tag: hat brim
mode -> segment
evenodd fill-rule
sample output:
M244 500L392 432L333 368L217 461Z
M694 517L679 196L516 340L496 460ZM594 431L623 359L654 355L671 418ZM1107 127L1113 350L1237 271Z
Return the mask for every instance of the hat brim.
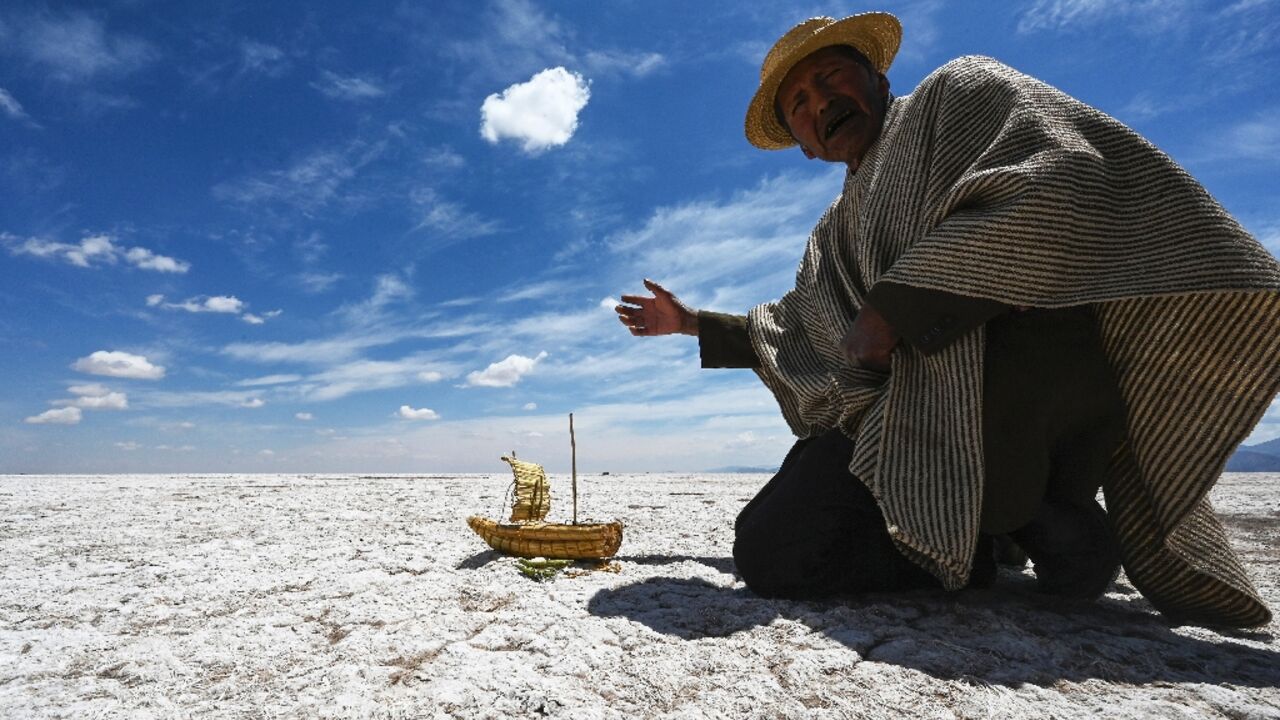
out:
M812 53L825 47L840 45L852 46L865 56L879 73L885 74L893 61L901 42L901 25L895 16L886 13L873 12L851 16L822 27L792 49L764 76L748 108L745 121L745 133L749 142L758 148L771 150L788 148L797 144L787 129L779 123L774 110L776 95L782 81L793 66Z

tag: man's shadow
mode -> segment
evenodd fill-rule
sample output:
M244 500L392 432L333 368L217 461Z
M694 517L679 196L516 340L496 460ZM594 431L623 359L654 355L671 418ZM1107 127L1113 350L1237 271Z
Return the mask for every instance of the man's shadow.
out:
M656 578L596 593L588 603L588 611L600 617L619 617L638 622L661 634L687 639L722 637L768 625L778 619L800 622L857 652L864 659L918 669L935 677L1011 686L1029 683L1046 687L1060 680L1079 681L1095 678L1111 682L1137 684L1156 682L1226 683L1252 687L1280 687L1280 652L1241 645L1228 637L1212 642L1178 635L1134 593L1127 599L1110 598L1096 603L1060 601L1035 594L1031 578L1005 570L996 589L947 593L932 591L869 595L846 600L794 601L761 598L742 587L721 586L701 579ZM1244 637L1271 639L1267 635L1240 633Z

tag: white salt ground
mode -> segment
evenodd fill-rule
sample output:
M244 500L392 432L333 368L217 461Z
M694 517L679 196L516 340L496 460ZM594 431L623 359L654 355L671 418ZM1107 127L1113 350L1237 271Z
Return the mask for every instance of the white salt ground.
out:
M1224 633L1193 627L1169 628L1122 577L1100 603L1055 602L1035 595L1032 573L1003 570L996 589L948 594L925 592L837 602L793 602L757 599L738 581L730 555L732 518L766 478L758 475L581 475L583 513L627 524L616 572L593 572L540 584L519 576L511 560L490 552L463 524L466 514L495 514L510 475L414 477L300 476L0 476L0 718L615 718L811 718L953 717L1280 718L1280 626ZM1279 606L1280 475L1226 475L1213 494L1216 506L1269 603Z

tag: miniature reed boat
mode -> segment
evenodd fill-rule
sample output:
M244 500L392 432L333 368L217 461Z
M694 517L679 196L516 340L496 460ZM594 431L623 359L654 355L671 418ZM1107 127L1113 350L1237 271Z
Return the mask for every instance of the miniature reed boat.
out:
M511 500L510 521L502 522L480 516L469 516L467 523L488 545L499 552L530 558L539 557L561 559L605 559L613 556L621 546L623 523L616 521L605 523L577 523L576 449L575 445L573 476L574 517L572 523L547 523L545 518L550 509L550 493L545 471L541 465L516 459L514 454L500 458L510 465L513 473L513 482L509 496ZM572 416L570 416L570 427L572 439Z

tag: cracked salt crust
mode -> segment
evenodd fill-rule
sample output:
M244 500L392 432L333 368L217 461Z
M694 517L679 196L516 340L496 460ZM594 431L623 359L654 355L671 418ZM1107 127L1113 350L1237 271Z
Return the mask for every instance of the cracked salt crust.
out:
M617 475L583 478L583 513L626 523L619 573L593 572L540 584L525 579L465 528L465 515L489 510L508 478L499 472L488 476L413 477L305 476L0 476L0 718L163 718L674 717L777 718L985 717L1280 718L1280 644L1277 624L1244 633L1168 627L1122 577L1100 603L1060 603L1036 596L1031 574L1004 569L995 590L872 596L841 602L791 602L756 598L735 577L730 556L733 517L767 478L757 475ZM1214 492L1214 503L1268 603L1280 602L1280 475L1230 474Z

